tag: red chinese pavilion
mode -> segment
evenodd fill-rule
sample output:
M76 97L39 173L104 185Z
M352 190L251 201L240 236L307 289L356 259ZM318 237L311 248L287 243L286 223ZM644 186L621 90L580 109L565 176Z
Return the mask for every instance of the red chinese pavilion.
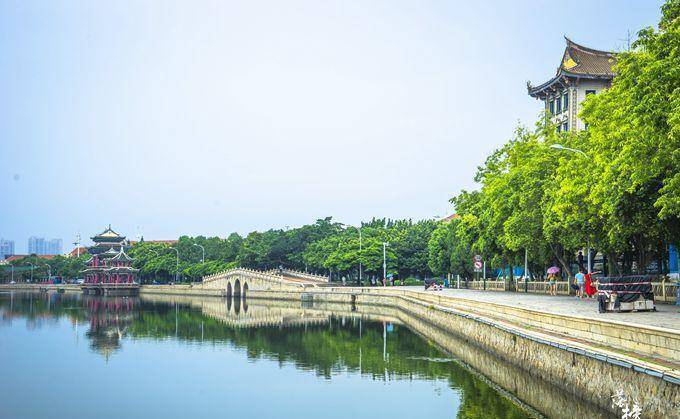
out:
M90 284L104 284L108 283L117 284L130 284L135 282L135 277L138 270L132 267L132 259L125 252L125 248L130 247L126 238L113 231L110 225L107 229L98 235L91 238L95 244L87 250L92 255L87 262L89 266L84 270L85 276L85 283Z

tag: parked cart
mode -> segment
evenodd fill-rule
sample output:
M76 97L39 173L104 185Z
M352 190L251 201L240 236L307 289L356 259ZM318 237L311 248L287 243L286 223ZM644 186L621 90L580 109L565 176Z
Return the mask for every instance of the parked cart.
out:
M597 286L598 292L599 312L644 311L656 311L654 300L654 295L650 276L642 275L636 276L601 277Z

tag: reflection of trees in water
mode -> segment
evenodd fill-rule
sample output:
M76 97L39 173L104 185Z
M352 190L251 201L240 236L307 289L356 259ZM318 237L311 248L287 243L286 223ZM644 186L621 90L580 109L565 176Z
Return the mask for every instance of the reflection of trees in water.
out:
M45 323L55 323L59 318L66 317L74 323L77 321L84 321L86 317L82 310L81 299L81 295L77 294L66 295L54 292L8 292L10 293L0 294L0 318L5 322L9 322L16 318L21 318L26 319L29 328L39 328Z
M364 322L357 318L330 317L325 324L310 324L294 327L281 326L250 328L230 327L220 320L203 315L199 310L188 307L179 314L179 321L175 322L175 313L171 311L162 312L148 309L143 302L144 310L141 323L136 322L130 332L133 336L163 339L175 335L177 339L193 341L203 340L212 343L227 342L237 348L244 350L250 359L268 359L283 365L288 364L329 379L335 374L345 371L352 371L377 380L410 379L445 380L451 388L461 390L462 395L460 417L483 417L522 418L528 416L525 412L461 366L446 359L444 354L432 343L424 340L404 326L394 325L392 331L386 334L386 357L383 351L383 336L385 327L382 323ZM235 317L236 310L231 311L231 303L228 299L226 303L228 313ZM259 307L250 301L251 309Z
M45 295L25 295L14 299L11 311L8 299L0 299L3 316L13 313L23 316L59 318L63 316L88 321L90 327L86 335L91 340L90 347L107 358L113 352L121 349L121 340L126 336L164 340L170 337L186 341L205 341L213 343L228 343L245 352L250 359L268 359L283 365L291 365L327 378L344 371L360 373L375 380L412 379L445 380L451 388L461 390L462 404L458 417L494 417L513 418L526 417L526 413L458 364L441 359L446 356L433 344L423 339L404 326L394 325L391 331L386 333L382 323L366 322L359 319L329 316L325 323L316 322L298 326L281 326L248 328L230 327L221 320L204 315L201 310L187 304L147 301L137 298L85 296L70 294L58 295L51 300ZM229 316L243 315L264 309L262 304L250 305L246 312L246 303L236 298L225 303Z

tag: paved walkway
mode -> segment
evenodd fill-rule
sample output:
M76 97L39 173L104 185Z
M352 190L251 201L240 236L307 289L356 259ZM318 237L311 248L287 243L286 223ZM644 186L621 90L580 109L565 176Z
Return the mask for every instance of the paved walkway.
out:
M673 329L680 331L680 306L665 304L656 304L658 312L603 313L599 313L596 300L579 299L575 297L541 295L537 294L528 294L517 292L505 292L459 289L445 289L441 291L427 291L428 294L440 294L448 296L468 299L548 312L570 316L583 316L601 320L610 320ZM413 287L409 286L403 288L425 292L422 287Z

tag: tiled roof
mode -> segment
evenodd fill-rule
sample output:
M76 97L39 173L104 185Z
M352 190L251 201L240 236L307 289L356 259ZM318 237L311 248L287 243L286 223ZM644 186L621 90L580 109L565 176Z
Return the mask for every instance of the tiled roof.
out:
M443 223L447 223L453 220L453 219L457 219L461 216L455 213L446 217L441 220Z
M557 70L557 74L551 79L544 83L537 86L532 86L531 83L527 83L528 95L539 98L543 98L557 89L558 91L570 83L569 79L575 78L598 79L611 80L614 76L613 66L616 64L616 56L611 52L598 50L586 47L578 44L565 37L566 45L562 60Z
M83 255L87 253L88 253L87 248L88 247L81 246L73 249L69 254L69 256L74 257L76 257L78 254Z
M166 244L171 245L178 243L178 240L174 239L176 240L144 240L143 242L139 241L130 241L130 245L134 246L140 243Z
M59 255L10 255L12 256L7 256L5 260L8 262L13 262L11 261L19 260L25 258L29 256L35 256L40 259L52 259Z
M97 241L96 239L120 239L115 241L123 240L126 237L124 237L112 230L110 223L107 228L101 233L91 238L92 240Z
M580 45L565 37L567 44L558 73L563 70L569 73L575 74L603 76L614 76L613 67L616 62L614 54L610 52L597 50Z
M120 261L132 261L132 257L131 259L124 251L122 247L121 246L120 252L115 256L111 258L111 260Z

